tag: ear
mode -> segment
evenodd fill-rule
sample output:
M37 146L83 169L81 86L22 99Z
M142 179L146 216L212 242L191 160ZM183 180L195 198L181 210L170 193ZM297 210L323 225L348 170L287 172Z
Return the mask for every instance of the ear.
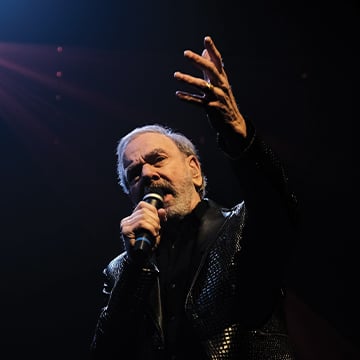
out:
M188 166L189 165L192 176L192 179L195 186L197 188L201 186L203 181L202 175L201 166L198 160L195 155L191 155L187 157L188 162Z

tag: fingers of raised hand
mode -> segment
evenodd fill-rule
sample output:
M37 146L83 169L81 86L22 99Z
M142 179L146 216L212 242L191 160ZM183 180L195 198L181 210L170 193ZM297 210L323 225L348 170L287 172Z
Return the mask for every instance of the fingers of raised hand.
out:
M207 57L214 63L216 67L219 72L222 72L224 65L221 54L217 48L216 47L213 41L210 36L206 36L204 39L204 43L205 49L202 54L207 53Z

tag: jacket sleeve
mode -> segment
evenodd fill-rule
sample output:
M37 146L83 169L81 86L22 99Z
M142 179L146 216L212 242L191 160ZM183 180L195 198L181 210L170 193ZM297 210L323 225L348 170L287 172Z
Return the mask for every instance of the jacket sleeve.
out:
M109 359L116 358L125 351L131 345L131 341L136 337L136 332L138 327L138 322L144 313L146 294L148 294L157 278L157 269L151 266L143 267L131 263L128 259L125 253L119 256L110 262L103 272L105 278L104 283L103 292L105 299L105 305L100 312L90 350L93 359Z
M245 139L232 134L223 133L218 135L218 142L219 146L229 159L231 168L236 176L241 194L245 203L247 215L243 246L244 262L250 268L254 276L251 280L251 284L255 284L254 287L270 290L285 286L288 274L285 268L290 264L292 253L297 240L300 219L298 201L288 170L281 159L265 140L260 137L252 124L247 122L248 135Z
M251 122L247 121L248 136L245 139L233 133L218 133L218 144L220 148L228 157L233 170L243 191L243 198L248 200L249 205L258 205L259 201L264 204L264 200L270 197L275 203L269 203L268 209L274 205L280 205L287 214L292 225L296 226L299 219L298 200L288 175L288 169L286 169L283 162L268 143L259 135Z

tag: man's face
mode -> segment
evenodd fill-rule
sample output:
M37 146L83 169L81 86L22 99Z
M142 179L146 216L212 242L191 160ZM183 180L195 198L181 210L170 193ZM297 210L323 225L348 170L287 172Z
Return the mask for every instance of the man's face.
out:
M164 193L164 207L168 217L183 216L190 212L200 200L200 196L196 190L202 183L202 177L199 163L195 156L192 155L188 156L181 152L173 141L164 135L156 133L144 133L131 140L127 146L124 153L124 167L130 191L130 197L135 206L143 197L145 187L150 186L160 187Z

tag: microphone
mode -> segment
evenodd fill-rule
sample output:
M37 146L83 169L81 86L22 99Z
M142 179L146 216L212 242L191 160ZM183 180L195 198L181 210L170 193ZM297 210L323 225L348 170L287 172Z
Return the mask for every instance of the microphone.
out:
M149 254L154 244L155 240L152 234L145 230L139 230L136 234L134 249L133 249L135 253L145 255ZM158 209L163 207L163 193L161 189L155 188L148 188L142 200L152 205Z

